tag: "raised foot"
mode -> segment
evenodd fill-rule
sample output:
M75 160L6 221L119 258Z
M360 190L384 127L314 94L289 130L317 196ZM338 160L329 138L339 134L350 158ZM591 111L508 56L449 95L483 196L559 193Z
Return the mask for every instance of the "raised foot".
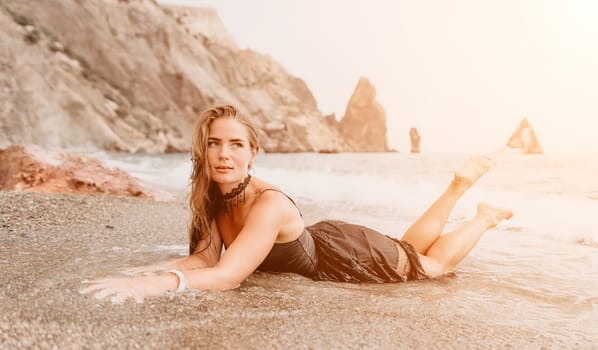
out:
M510 219L513 215L512 211L508 209L499 208L491 206L487 203L483 202L483 203L478 204L478 215L480 215L487 219L491 228L497 225L503 220Z
M495 163L491 158L484 156L475 156L466 160L464 164L455 172L454 177L453 183L456 185L458 190L464 191L471 187L474 183L492 167Z

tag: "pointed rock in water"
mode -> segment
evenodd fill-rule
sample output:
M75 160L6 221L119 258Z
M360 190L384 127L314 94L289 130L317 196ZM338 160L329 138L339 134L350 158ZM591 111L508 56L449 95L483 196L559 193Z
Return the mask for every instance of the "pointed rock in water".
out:
M524 151L524 153L535 153L539 154L543 153L543 152L533 128L532 127L527 118L523 118L520 124L509 140L506 146L516 149L520 149Z
M366 77L361 77L353 94L348 103L344 117L340 121L338 125L340 131L345 140L351 145L354 151L369 152L385 152L390 151L387 141L386 117L385 112L382 106L376 99L376 93L375 88Z
M414 154L420 153L420 144L421 138L417 129L413 127L414 128L411 128L409 132L411 145L411 153L416 153Z

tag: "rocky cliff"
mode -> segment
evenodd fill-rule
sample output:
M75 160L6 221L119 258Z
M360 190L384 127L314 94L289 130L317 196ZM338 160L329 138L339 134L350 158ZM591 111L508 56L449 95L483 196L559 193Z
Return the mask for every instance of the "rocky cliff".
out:
M53 148L86 147L133 152L174 152L187 150L192 124L202 110L214 104L231 103L251 117L259 128L263 142L261 146L267 152L317 151L322 149L355 150L343 141L336 130L325 122L308 87L302 80L289 74L282 66L269 57L250 50L239 50L212 10L193 9L176 7L162 7L150 0L0 0L0 146L17 142L32 143Z

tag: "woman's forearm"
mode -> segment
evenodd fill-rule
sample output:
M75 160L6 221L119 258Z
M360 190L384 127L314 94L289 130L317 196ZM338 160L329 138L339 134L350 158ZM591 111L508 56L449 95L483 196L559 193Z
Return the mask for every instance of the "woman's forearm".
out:
M181 270L191 270L201 268L205 268L213 266L214 264L207 261L207 259L201 256L193 254L172 262L168 268L176 269Z
M238 277L231 274L218 267L208 267L206 268L198 268L190 270L181 270L185 279L186 288L202 290L215 290L222 291L232 289L238 286L242 281Z

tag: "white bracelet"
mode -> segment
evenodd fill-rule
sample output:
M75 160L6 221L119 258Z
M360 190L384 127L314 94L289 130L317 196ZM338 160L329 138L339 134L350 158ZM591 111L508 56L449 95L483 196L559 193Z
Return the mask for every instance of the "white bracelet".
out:
M164 272L171 273L172 273L176 275L178 279L178 287L176 291L179 292L181 292L185 290L186 288L186 280L184 274L179 270L171 269L173 270L168 270Z

